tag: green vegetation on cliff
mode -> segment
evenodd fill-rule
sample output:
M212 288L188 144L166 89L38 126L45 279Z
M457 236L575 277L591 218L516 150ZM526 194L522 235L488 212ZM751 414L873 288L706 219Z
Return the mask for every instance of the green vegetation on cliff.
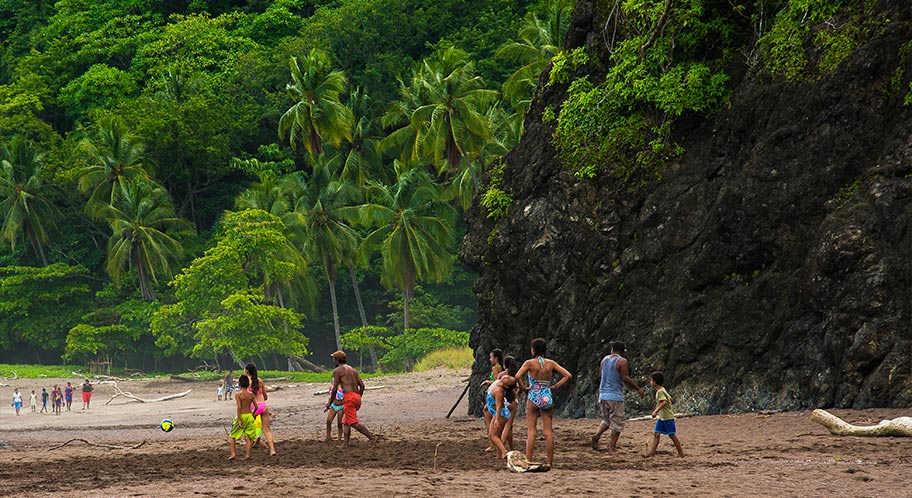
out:
M556 118L554 144L563 163L580 178L590 178L607 173L634 190L659 180L666 167L683 153L678 125L684 117L710 117L724 106L730 92L730 74L743 71L754 72L763 67L774 77L807 80L818 74L835 70L864 40L890 20L870 15L874 2L869 0L798 0L719 2L707 0L629 0L598 2L603 36L590 39L590 44L554 57L549 83L567 85L567 96Z

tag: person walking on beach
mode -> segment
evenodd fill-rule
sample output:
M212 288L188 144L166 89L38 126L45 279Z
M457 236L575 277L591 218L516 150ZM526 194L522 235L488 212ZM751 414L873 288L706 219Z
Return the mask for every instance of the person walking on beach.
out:
M228 400L232 399L232 395L234 380L232 376L232 370L228 370L224 380L224 388L223 399Z
M56 415L60 415L63 401L63 395L59 387L55 385L52 394L54 404L53 408Z
M527 392L526 414L527 426L526 458L531 462L537 433L537 423L539 416L541 416L546 447L548 465L553 467L554 442L552 425L553 421L553 399L552 390L559 388L572 378L572 374L563 367L553 360L545 358L547 343L543 338L536 338L531 341L530 349L534 358L524 362L516 376L522 390ZM562 376L555 384L551 385L555 371ZM530 385L524 384L527 379Z
M30 404L31 412L34 413L37 411L37 398L36 394L34 390L31 391L30 400Z
M49 395L46 389L47 388L42 388L42 392L41 396L42 400L42 407L40 411L40 413L47 413L47 406Z
M67 381L67 385L64 391L65 395L66 407L67 411L71 411L72 400L73 396L74 389L71 383Z
M18 388L14 388L13 401L12 405L14 408L17 416L19 416L22 405L22 396Z
M595 435L591 439L592 450L597 450L600 437L606 430L611 429L611 433L608 451L612 453L616 451L618 439L624 428L625 418L623 388L624 383L636 391L642 399L646 394L629 375L629 368L628 361L622 356L625 352L625 345L620 342L611 342L610 347L610 354L604 357L600 362L601 378L599 392L599 407L602 420Z
M337 351L331 354L336 366L333 372L330 396L325 408L329 409L339 389L343 389L343 448L348 447L352 428L354 428L369 439L372 444L377 442L379 438L371 433L360 421L357 416L357 412L360 408L365 385L357 371L347 364L347 354L342 351Z
M660 437L663 434L668 435L674 444L677 451L677 456L681 458L685 456L680 442L676 434L675 419L672 403L672 398L664 387L664 373L657 371L651 374L651 379L650 384L656 391L656 396L657 405L651 414L652 418L658 418L654 431L654 437L650 450L646 456L651 458L655 456Z
M87 377L81 387L82 398L84 405L82 409L86 410L90 408L90 402L94 388L94 387L90 382Z

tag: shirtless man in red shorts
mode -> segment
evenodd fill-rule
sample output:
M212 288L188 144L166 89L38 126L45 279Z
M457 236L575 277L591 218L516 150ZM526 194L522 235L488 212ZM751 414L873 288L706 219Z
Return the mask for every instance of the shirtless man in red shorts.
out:
M348 447L352 427L368 438L373 445L379 438L373 434L358 420L357 413L361 406L361 399L365 386L358 373L355 369L347 364L347 354L341 350L332 353L336 367L333 372L332 381L333 386L326 408L329 408L336 396L337 392L341 387L343 394L343 447Z

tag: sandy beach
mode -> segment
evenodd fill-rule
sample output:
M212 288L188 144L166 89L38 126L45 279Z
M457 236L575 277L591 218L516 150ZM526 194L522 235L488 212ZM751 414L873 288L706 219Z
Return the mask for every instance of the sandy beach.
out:
M907 479L912 466L912 443L909 439L837 437L808 420L808 412L690 417L678 420L678 430L687 458L675 458L671 442L663 438L656 459L643 458L654 427L650 420L628 422L617 455L590 449L589 440L599 421L591 419L555 419L555 467L550 473L513 474L490 453L485 453L486 439L482 420L466 417L465 399L449 420L444 417L463 389L468 372L436 371L370 379L367 386L385 386L365 393L361 419L370 429L383 436L383 441L372 448L360 434L354 434L351 449L323 443L325 395L312 395L328 385L269 381L282 389L270 394L270 406L279 416L273 423L278 455L273 457L256 448L251 460L229 462L225 435L234 414L234 402L216 402L216 382L181 383L164 379L120 382L121 389L148 399L194 389L187 397L148 405L119 398L105 405L114 393L110 385L97 385L90 410L84 412L78 391L71 411L59 415L30 413L27 405L18 418L10 405L12 388L0 389L4 402L0 412L3 465L0 469L1 496L58 496L62 493L88 497L259 496L576 496L580 495L733 497L740 496L912 496ZM912 413L898 409L832 410L851 423L868 424ZM21 379L12 381L28 401L28 392L70 381L77 387L82 379ZM73 438L118 446L132 446L145 441L139 449L106 449L77 442L51 451L47 449ZM518 419L515 434L517 446L525 443L525 420ZM163 417L175 421L175 430L166 434L157 427ZM536 442L536 459L544 459L544 442Z

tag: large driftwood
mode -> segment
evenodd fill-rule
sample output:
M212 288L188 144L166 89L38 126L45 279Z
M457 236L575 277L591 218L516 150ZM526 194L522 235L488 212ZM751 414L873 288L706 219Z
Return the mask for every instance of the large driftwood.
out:
M70 443L77 441L83 442L91 446L104 448L107 449L136 449L144 445L147 442L144 440L137 444L132 446L126 446L128 447L96 443L94 443L84 439L79 438L75 438L67 441L61 444L51 447L46 451L51 451L67 445Z
M149 403L160 402L183 397L187 396L193 390L191 389L184 392L165 396L160 398L152 399L146 399L140 398L132 394L132 393L121 390L118 385L115 383L112 385L116 393L104 404L107 405L117 397L121 396L143 403Z
M820 409L816 409L811 414L810 419L815 422L822 425L828 429L831 434L836 435L861 436L901 436L912 437L912 417L900 417L890 420L883 420L878 425L872 426L858 426L850 424L832 414Z
M322 390L314 392L314 395L324 395L329 394L331 390L327 389L328 390ZM374 390L386 388L382 385L379 386L371 386L365 387L365 390Z
M628 422L634 421L655 420L655 418L650 415L644 415L646 416L641 416L627 419ZM674 416L677 419L686 418L691 417L691 414L687 413L675 413Z

